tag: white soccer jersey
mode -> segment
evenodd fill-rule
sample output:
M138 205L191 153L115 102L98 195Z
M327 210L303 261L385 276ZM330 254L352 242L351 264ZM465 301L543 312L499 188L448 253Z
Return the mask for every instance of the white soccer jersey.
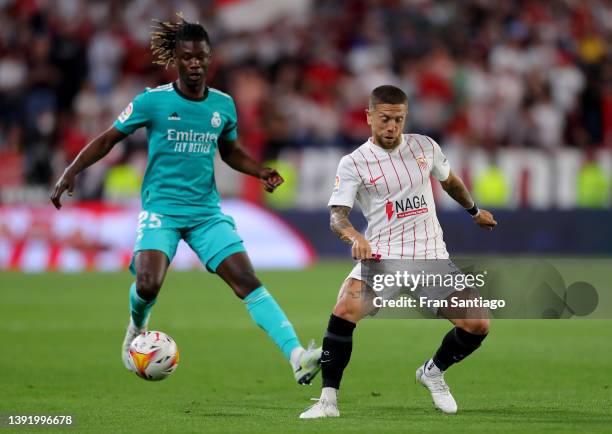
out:
M435 210L430 174L442 181L449 177L450 167L447 159L436 142L427 136L412 134L404 134L400 145L390 152L374 144L369 140L350 154L343 157L339 164L334 187L328 206L338 205L352 208L356 199L369 225L365 235L371 246L373 254L379 254L384 259L447 259L448 255Z

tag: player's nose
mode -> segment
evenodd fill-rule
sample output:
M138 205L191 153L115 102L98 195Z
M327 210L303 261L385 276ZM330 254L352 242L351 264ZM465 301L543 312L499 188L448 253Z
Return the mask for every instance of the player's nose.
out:
M202 65L202 62L198 59L191 59L189 63L189 67L191 70L195 70L196 73L197 71L197 70L201 69Z

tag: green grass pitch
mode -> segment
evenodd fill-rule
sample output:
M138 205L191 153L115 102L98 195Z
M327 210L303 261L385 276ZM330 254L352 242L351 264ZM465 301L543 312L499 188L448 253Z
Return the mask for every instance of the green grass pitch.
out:
M526 321L512 320L494 321L489 338L479 351L447 372L447 379L459 404L459 414L451 417L434 411L428 392L414 383L414 371L436 348L450 324L442 320L365 320L357 327L352 361L345 374L340 400L341 419L298 421L298 415L319 392L320 376L312 387L295 385L289 366L267 336L252 323L243 305L217 277L204 272L170 272L153 313L151 327L173 335L181 350L181 363L176 373L164 382L148 383L122 368L120 347L128 317L127 302L131 278L127 273L66 275L51 273L32 275L0 272L0 414L73 414L76 425L71 429L54 428L52 432L156 432L197 433L454 432L612 432L612 320ZM305 345L312 336L320 343L339 285L351 266L349 262L331 262L298 272L263 272L257 273L288 314ZM600 260L595 267L605 276L608 261ZM29 427L6 432L30 432Z

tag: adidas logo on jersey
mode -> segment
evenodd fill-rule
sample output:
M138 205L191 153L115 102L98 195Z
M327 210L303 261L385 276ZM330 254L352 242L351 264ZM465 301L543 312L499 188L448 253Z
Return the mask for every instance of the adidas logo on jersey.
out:
M181 120L180 116L175 112L172 113L172 114L168 116L168 120Z

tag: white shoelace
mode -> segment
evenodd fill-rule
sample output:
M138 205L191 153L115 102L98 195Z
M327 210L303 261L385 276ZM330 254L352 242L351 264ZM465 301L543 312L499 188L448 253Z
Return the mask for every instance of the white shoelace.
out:
M323 398L312 398L309 400L313 401L317 401L315 403L306 409L307 412L318 405L321 405L323 408L328 407L333 405L327 400Z
M432 390L430 391L434 392L441 393L449 392L449 388L447 384L445 383L444 378L441 374L440 376L427 376L427 378L431 380Z

